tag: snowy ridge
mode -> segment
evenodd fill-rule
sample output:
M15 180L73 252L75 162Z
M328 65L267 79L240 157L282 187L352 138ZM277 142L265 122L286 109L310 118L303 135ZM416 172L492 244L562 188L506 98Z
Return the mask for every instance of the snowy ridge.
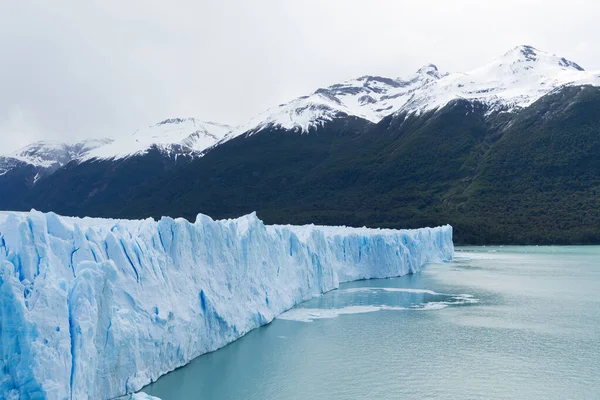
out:
M143 154L155 147L167 154L176 156L181 154L198 155L204 150L212 146L227 135L233 129L229 126L212 122L205 122L192 118L171 118L138 130L131 135L121 136L105 146L99 147L91 151L81 158L81 162L92 159L118 159Z
M435 65L428 65L419 69L413 76L406 80L385 78L374 76L365 76L328 87L319 89L309 96L301 97L276 108L270 109L254 118L247 124L236 129L236 134L255 133L270 127L277 127L302 132L306 132L336 118L354 116L368 120L375 123L396 110L408 101L415 92L443 77Z
M106 399L132 392L203 353L219 348L272 319L298 303L338 287L340 282L365 278L380 278L398 276L417 271L427 262L452 259L453 251L451 226L406 231L309 226L266 226L253 214L232 220L215 221L201 214L193 224L182 219L140 220L77 219L32 211L28 213L0 213L0 378L0 390L7 398Z
M116 160L147 153L151 148L156 148L168 156L176 158L181 155L200 156L203 151L213 146L224 138L232 131L232 127L212 122L203 122L193 118L171 118L138 130L132 134L119 137L115 139L108 138L87 140L72 144L55 141L40 141L29 145L15 152L0 156L0 176L21 165L31 165L46 172L50 173L72 161L82 162L92 160L100 160L107 159Z
M77 160L97 148L111 143L112 139L92 139L76 143L71 144L54 141L42 141L36 142L16 151L0 157L0 175L19 165L28 164L41 169L57 169L73 160Z
M396 113L419 113L437 109L456 99L466 99L487 104L491 111L509 111L529 106L544 95L564 85L591 85L600 86L600 72L587 72L577 64L564 58L527 46L518 46L490 64L466 73L441 74L435 65L430 64L421 68L412 76L407 79L394 79L371 76L365 76L318 90L309 96L301 97L257 116L248 124L237 129L235 134L254 133L270 127L278 127L305 133L327 121L350 115L376 123L386 116Z
M590 84L600 86L600 72L587 72L577 64L564 58L538 50L530 46L518 46L507 53L502 57L485 66L466 73L457 73L448 75L426 90L416 94L397 112L420 112L436 109L445 105L451 101L459 98L478 101L487 104L492 111L508 111L529 106L540 98L558 88L567 85L581 85Z

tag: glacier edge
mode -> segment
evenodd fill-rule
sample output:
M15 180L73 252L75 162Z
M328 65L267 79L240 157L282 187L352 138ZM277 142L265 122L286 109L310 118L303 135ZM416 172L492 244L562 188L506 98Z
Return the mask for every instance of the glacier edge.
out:
M111 398L133 392L200 355L220 348L255 328L270 322L278 315L299 303L336 288L343 282L360 279L385 278L416 272L426 263L452 259L452 226L411 230L396 230L338 227L264 225L254 213L237 219L216 221L200 213L195 222L164 217L160 220L120 220L62 217L55 214L32 211L26 213L0 211L0 391L9 399L27 398L84 399Z

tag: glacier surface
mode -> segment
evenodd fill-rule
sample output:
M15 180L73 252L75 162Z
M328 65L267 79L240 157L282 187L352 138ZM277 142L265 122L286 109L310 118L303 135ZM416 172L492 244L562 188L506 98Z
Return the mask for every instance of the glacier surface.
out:
M360 228L306 226L267 226L253 214L236 219L215 221L200 213L194 224L182 219L118 220L62 217L55 214L33 211L25 213L0 212L0 392L6 399L107 399L134 392L164 374L207 352L215 350L273 319L296 304L335 288L342 282L360 279L399 276L418 271L425 263L451 259L454 251L451 226L413 230L386 230Z

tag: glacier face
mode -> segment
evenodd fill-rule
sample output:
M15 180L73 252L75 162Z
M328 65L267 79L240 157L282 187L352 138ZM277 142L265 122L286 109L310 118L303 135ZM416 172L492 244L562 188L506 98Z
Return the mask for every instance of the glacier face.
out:
M93 399L110 398L137 390L164 374L202 354L219 348L271 320L294 305L337 287L341 281L398 276L417 271L427 262L451 259L453 251L451 226L402 231L359 228L304 226L266 226L253 214L233 220L216 221L199 214L194 224L182 219L163 218L158 222L151 219L138 221L64 217L32 211L28 213L0 212L0 392L8 398Z

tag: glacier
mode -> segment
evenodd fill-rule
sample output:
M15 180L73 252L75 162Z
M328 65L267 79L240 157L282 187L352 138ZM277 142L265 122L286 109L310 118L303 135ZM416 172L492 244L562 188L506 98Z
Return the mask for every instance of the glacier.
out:
M6 399L107 399L134 392L168 372L207 352L213 351L235 340L251 330L267 323L297 304L338 287L341 282L363 279L394 277L416 272L426 263L452 259L454 251L451 226L406 230L335 227L265 225L254 213L232 220L218 220L199 214L195 222L165 217L159 220L119 220L65 217L33 210L29 212L0 212L0 394Z

